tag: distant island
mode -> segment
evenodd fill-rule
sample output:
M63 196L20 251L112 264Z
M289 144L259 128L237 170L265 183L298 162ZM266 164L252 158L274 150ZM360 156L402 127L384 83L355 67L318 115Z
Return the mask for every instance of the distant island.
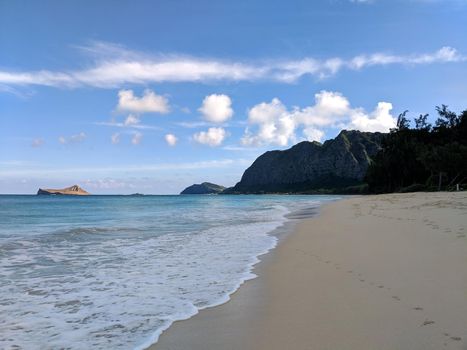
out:
M90 195L90 193L86 191L79 186L78 185L74 185L63 189L45 189L39 188L37 195L74 195L79 196Z
M195 194L218 194L223 192L226 188L223 186L207 182L204 182L200 184L194 184L184 189L180 194L184 195Z

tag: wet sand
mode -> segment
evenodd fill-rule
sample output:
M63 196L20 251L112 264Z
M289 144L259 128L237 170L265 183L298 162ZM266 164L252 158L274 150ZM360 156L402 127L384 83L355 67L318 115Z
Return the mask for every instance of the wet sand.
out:
M226 304L202 311L191 319L174 323L151 349L269 349L330 349L467 349L467 192L455 193L433 193L397 194L352 198L326 205L316 218L301 220L292 234L288 235L273 252L265 256L255 270L259 277L244 284Z

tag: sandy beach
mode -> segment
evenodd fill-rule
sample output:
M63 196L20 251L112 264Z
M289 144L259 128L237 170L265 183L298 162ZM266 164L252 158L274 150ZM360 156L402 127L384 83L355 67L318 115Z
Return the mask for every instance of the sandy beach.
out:
M325 206L317 217L301 221L293 232L285 238L273 252L265 256L255 269L258 278L247 282L234 294L229 302L220 306L204 310L189 320L177 322L168 329L151 349L269 349L330 349L467 349L467 192L454 193L431 193L397 194L349 198Z

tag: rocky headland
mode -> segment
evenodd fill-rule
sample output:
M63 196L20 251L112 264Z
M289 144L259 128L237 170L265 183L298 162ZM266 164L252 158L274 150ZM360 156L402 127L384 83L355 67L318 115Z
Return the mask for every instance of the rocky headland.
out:
M86 191L77 185L73 185L73 186L62 189L45 189L39 188L37 195L90 195L90 193Z
M208 182L204 182L200 184L194 184L184 189L180 194L218 194L224 191L226 187Z
M235 186L224 191L225 194L264 193L344 193L357 192L362 184L369 165L374 157L381 148L381 143L386 134L344 130L335 138L322 143L305 141L297 144L289 149L281 151L269 151L257 158L254 162L244 173L240 181Z

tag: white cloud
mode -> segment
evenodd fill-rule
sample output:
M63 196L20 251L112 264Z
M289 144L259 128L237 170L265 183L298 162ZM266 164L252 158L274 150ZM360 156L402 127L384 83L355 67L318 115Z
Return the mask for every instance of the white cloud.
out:
M165 139L168 145L171 146L175 146L178 140L178 139L175 135L171 134L166 134L165 137Z
M123 122L124 123L119 122L111 121L109 122L95 122L92 124L96 125L114 127L125 128L129 128L145 130L147 129L154 130L161 130L161 128L156 126L140 124L141 123L127 125Z
M193 139L198 143L208 145L212 147L221 145L227 135L225 129L221 128L211 127L206 131L202 131L193 135Z
M417 56L412 58L410 63L417 64L423 64L423 63L427 64L437 62L455 62L460 61L464 59L465 61L465 56L464 58L458 53L456 49L449 47L444 47L439 50L433 54L426 54Z
M269 103L260 103L249 110L249 115L248 119L251 124L258 125L258 130L256 135L251 134L248 127L242 141L244 145L277 144L283 146L287 145L289 141L295 139L294 131L296 126L295 121L293 117L279 99L275 98Z
M158 95L153 91L148 89L144 91L142 98L135 96L133 90L120 90L118 94L119 99L117 107L117 110L121 112L126 112L142 114L143 113L168 113L170 110L169 104L167 98L163 96Z
M432 53L404 55L396 55L384 53L365 54L350 58L336 57L321 59L306 57L300 60L240 62L172 55L150 55L128 50L120 46L96 42L89 46L80 48L95 60L91 67L73 71L52 71L48 70L34 71L0 71L0 86L15 86L37 85L75 88L85 86L112 88L128 84L136 84L145 85L149 83L172 82L242 81L275 80L286 82L293 82L305 75L321 78L336 74L343 69L358 70L369 66L394 64L409 65L462 62L467 61L467 56L461 54L454 48L446 46ZM130 112L151 112L166 113L169 107L167 99L148 90L141 98L134 97L132 90L122 90L122 110Z
M132 137L131 142L134 145L139 145L141 143L143 136L143 134L139 132L135 132Z
M308 141L316 141L321 142L324 136L324 131L311 127L305 127L303 131L303 133L305 137Z
M134 126L140 123L140 118L137 116L133 114L129 114L125 120L124 123L125 126Z
M355 129L362 131L375 132L388 132L392 128L396 127L396 122L394 117L390 113L393 107L391 103L385 102L379 102L376 108L373 112L368 115L363 110L357 109L352 111L350 123L348 124L348 128Z
M303 108L295 107L288 109L279 99L275 98L269 103L260 103L249 110L248 119L250 126L246 128L245 133L241 140L242 144L257 146L272 144L284 146L297 141L296 133L299 128L308 141L321 141L324 136L323 128L334 127L353 129L364 131L374 131L387 132L396 125L396 119L390 113L393 104L381 101L373 112L367 114L363 108L352 108L348 99L338 92L321 91L315 95L315 104Z
M69 140L71 142L76 143L74 142L79 142L83 141L86 137L86 134L84 132L80 132L80 133L76 135L72 135Z
M325 78L333 75L339 72L344 67L347 65L346 61L341 58L335 57L323 60L319 60L312 58L305 58L301 60L283 62L272 69L270 74L277 80L288 83L292 83L305 75L309 75L321 78Z
M334 124L336 120L337 120L349 113L350 107L349 101L341 94L337 92L322 91L319 93L315 94L315 104L302 109L294 108L293 114L298 123L301 123L305 125L318 126L328 126Z
M460 55L456 49L449 47L444 47L433 53L404 56L390 55L391 54L378 53L370 55L363 55L357 56L348 62L348 66L352 69L358 70L370 66L383 66L393 64L418 65L422 64L445 63L466 61L467 57Z
M67 138L68 137L60 136L58 139L59 143L63 144L76 143L82 142L87 136L86 135L84 132L80 132L79 134L73 135Z
M210 122L217 123L221 123L225 122L231 118L233 114L233 110L231 106L232 102L229 96L222 94L212 94L204 98L202 105L199 109L203 116L205 120Z
M45 143L44 140L45 139L40 138L36 138L32 140L31 145L32 147L36 148L40 147Z
M205 127L211 125L210 123L203 121L184 121L180 122L177 122L176 124L182 127L187 128L196 128Z
M120 141L120 133L115 133L111 135L111 140L112 144L118 144Z

